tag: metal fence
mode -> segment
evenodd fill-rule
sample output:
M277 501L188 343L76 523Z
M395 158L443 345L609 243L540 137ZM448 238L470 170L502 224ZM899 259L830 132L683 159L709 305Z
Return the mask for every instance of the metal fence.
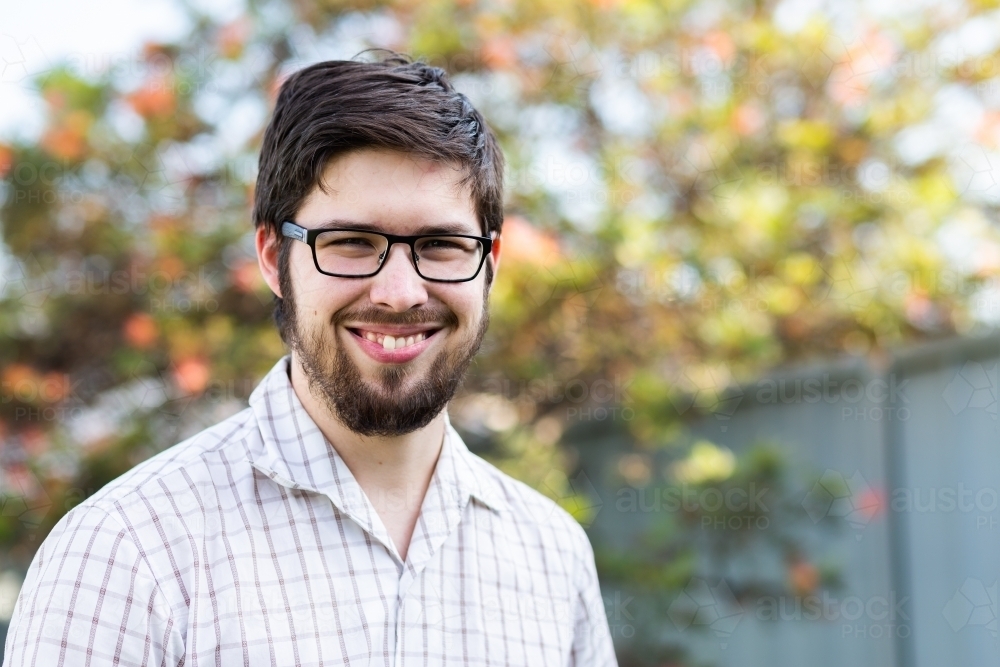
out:
M803 506L831 480L830 488L848 488L845 497L831 498L826 511L842 516L848 528L814 546L815 550L838 563L844 580L831 613L810 614L794 609L776 621L742 604L713 597L714 580L696 581L683 594L698 599L699 587L708 600L703 625L723 618L722 631L677 625L665 611L671 601L634 608L629 613L659 614L652 626L664 638L691 644L698 660L722 666L760 667L859 665L910 667L999 664L997 587L1000 570L1000 453L997 418L1000 338L947 341L899 353L877 368L859 359L770 377L734 390L721 412L689 422L690 439L707 439L738 453L763 440L778 446L795 471L815 471L821 486L803 487ZM634 450L621 422L580 424L566 435L579 451L583 477L592 483L600 504L589 533L595 545L626 545L652 521L651 513L621 511L614 500L623 485L615 471L618 458ZM883 511L867 512L863 506L875 498ZM618 592L605 586L606 602Z

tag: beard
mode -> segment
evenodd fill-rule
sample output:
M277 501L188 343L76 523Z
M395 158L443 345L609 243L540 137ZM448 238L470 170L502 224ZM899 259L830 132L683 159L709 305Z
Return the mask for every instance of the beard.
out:
M489 324L487 283L479 325L470 337L451 350L442 350L421 378L413 378L413 371L404 364L381 364L372 382L365 379L360 368L337 338L343 322L363 322L369 324L417 325L432 322L445 325L436 335L457 331L459 322L455 313L443 305L402 313L395 313L371 307L335 313L329 328L320 324L306 331L300 326L290 284L284 289L282 336L299 358L311 392L333 416L352 431L364 436L394 437L410 433L427 425L443 410L461 385L468 367L479 350Z

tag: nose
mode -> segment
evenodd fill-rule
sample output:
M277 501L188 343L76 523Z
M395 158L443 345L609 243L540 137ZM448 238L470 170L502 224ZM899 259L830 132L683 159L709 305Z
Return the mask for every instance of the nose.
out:
M397 312L403 312L426 302L428 298L424 280L417 274L408 246L402 242L390 246L387 257L381 270L373 278L369 299L374 303L383 304Z

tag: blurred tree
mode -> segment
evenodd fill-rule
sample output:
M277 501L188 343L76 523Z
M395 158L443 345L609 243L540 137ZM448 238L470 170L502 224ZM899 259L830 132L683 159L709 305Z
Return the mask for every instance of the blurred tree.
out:
M683 420L707 412L727 413L727 388L781 365L835 353L873 354L904 341L971 333L997 322L1000 237L988 217L1000 201L996 184L1000 130L996 43L968 44L961 31L997 4L962 2L872 16L851 3L837 16L815 14L793 3L594 0L585 3L452 0L364 2L254 1L236 21L221 23L188 5L193 30L176 44L149 44L142 53L96 70L73 58L36 79L48 112L38 140L0 143L2 223L0 302L1 543L23 568L52 524L74 504L148 456L241 408L257 380L284 351L269 319L271 295L258 276L248 218L260 133L283 75L317 59L348 58L371 46L395 48L445 68L499 132L509 161L505 259L493 297L494 322L477 367L452 410L457 424L503 468L553 496L585 522L589 504L569 483L573 449L558 444L568 423L599 414L622 420L643 447L671 445ZM685 535L674 526L650 549L649 564L670 556L666 589L696 553L675 554ZM784 544L793 589L817 577L796 555L794 540ZM709 485L775 470L752 457ZM647 576L649 570L616 568L611 556L603 564L605 576ZM650 659L677 659L681 649L662 646Z

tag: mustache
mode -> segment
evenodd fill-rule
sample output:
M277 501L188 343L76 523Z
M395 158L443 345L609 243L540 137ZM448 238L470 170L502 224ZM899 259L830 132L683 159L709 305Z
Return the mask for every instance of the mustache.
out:
M459 323L458 317L453 311L442 305L438 307L432 306L401 312L395 312L371 306L355 309L338 311L333 318L333 325L339 325L348 322L363 322L369 324L403 325L440 324L446 326L457 327Z

